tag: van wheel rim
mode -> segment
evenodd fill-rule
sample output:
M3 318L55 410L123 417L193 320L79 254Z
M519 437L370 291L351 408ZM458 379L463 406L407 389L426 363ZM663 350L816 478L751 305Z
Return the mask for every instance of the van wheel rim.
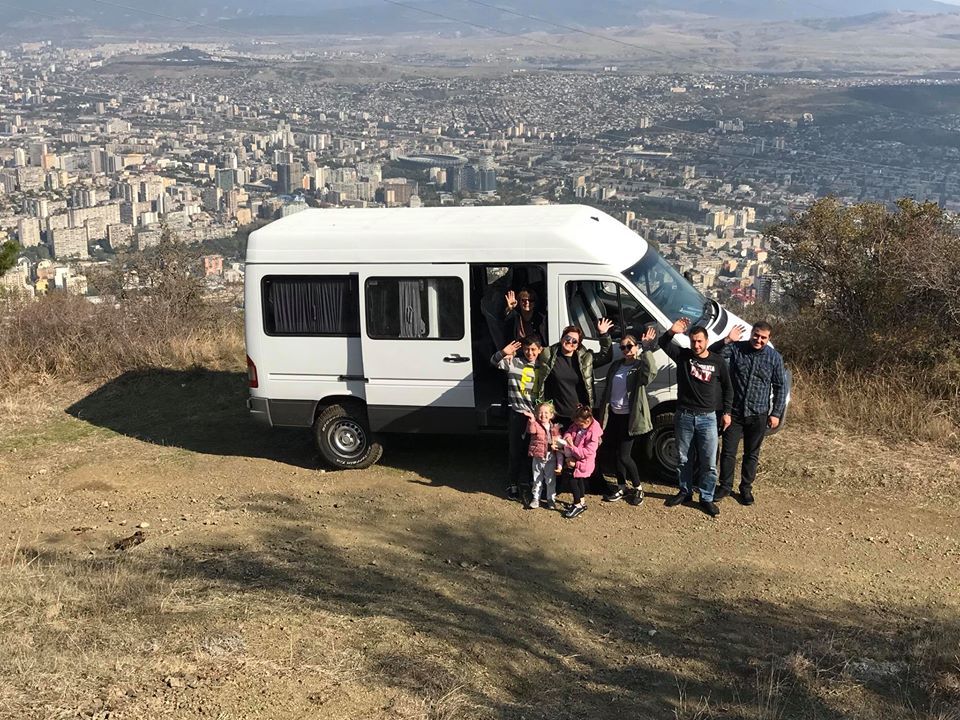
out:
M662 466L670 468L677 468L679 461L675 436L671 435L661 439L658 443L658 458Z
M348 420L342 420L332 427L328 433L330 444L337 454L347 457L354 457L362 453L366 445L366 439L364 431L358 423Z

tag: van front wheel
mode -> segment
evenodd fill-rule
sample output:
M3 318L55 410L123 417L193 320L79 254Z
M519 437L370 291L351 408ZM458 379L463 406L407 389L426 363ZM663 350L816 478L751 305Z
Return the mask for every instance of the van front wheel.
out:
M661 412L653 417L653 429L645 438L645 444L644 448L647 461L655 466L661 478L666 481L675 482L677 467L679 463L674 428L674 412Z
M382 447L370 431L362 410L351 405L335 404L322 409L314 424L314 435L317 446L324 459L336 469L365 469L376 463L382 455Z

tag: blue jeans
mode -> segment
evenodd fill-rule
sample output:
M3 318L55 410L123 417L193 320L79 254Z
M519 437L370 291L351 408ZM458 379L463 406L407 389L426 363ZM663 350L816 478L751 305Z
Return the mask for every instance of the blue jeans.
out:
M675 414L675 434L679 459L677 474L680 491L689 494L693 492L692 487L694 464L699 461L699 476L698 481L700 500L712 502L717 481L717 453L719 441L717 417L716 413L695 414L681 409ZM691 446L696 450L691 454Z

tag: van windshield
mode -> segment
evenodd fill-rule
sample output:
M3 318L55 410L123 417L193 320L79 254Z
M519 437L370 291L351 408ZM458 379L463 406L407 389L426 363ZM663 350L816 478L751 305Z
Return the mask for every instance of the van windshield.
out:
M682 274L672 266L652 248L648 248L643 257L635 264L622 273L663 312L670 322L684 316L694 325L707 323L711 319L712 304L684 278Z

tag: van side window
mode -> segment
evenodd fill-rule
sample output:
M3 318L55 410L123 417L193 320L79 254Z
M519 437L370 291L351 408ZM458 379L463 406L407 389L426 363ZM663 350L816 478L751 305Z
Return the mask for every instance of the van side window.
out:
M584 280L566 282L565 291L570 323L579 326L587 338L597 339L596 325L599 318L608 317L614 324L610 334L617 340L625 334L633 334L639 337L647 324L653 323L654 319L638 301L618 283L613 281Z
M464 338L464 298L462 281L455 277L423 278L406 278L375 277L367 279L365 286L366 300L366 324L368 337L376 339L427 339L458 340Z
M359 337L359 301L358 280L356 276L285 276L265 276L261 284L264 330L266 334L272 336L322 336Z

